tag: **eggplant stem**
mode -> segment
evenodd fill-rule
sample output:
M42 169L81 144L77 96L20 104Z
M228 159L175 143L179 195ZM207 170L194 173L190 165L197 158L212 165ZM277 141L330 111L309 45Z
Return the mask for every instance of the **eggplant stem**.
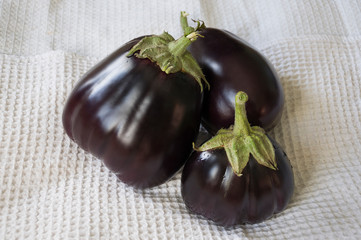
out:
M208 90L209 88L209 84L206 80L204 75L198 63L187 49L190 44L202 36L197 32L192 32L185 36L183 36L176 40L172 36L165 31L162 35L154 35L149 37L145 37L142 39L135 45L130 50L127 56L129 57L134 56L142 59L146 58L157 64L161 70L168 74L179 72L181 71L192 76L200 86L200 90L203 91L203 82L206 83Z
M248 97L246 93L240 91L236 94L235 101L235 120L233 130L235 135L242 136L249 136L251 131L251 128L247 118L246 109L245 105L248 100Z
M181 26L184 33L184 36L186 36L190 34L190 33L195 31L195 29L194 28L189 26L188 24L188 20L187 17L189 14L184 11L181 11L181 18L180 16Z
M243 92L237 92L235 99L235 124L228 129L222 129L212 138L194 150L201 151L224 148L226 152L228 160L234 172L237 176L241 176L244 168L247 164L251 155L253 156L257 163L271 169L276 170L277 166L275 159L275 152L272 144L262 128L255 126L251 127L247 118L245 105L248 100L248 95Z
M194 28L189 26L187 17L190 15L184 11L181 11L181 15L180 18L181 26L185 37L186 36L190 34L190 33L199 31L205 28L205 26L204 21L200 20L194 20L192 19L193 22L197 24L198 25Z
M196 32L192 32L186 36L183 36L176 40L169 43L169 52L175 56L181 56L187 52L187 47L200 36L202 36L198 33Z

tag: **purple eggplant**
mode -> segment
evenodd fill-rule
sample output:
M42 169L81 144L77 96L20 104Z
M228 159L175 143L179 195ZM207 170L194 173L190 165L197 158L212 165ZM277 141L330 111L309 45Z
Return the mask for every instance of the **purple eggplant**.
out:
M202 81L204 77L199 67L186 49L189 44L197 38L197 33L175 40L167 32L161 35L142 37L128 42L106 58L86 73L73 90L68 99L63 112L63 125L67 135L81 147L103 161L106 166L122 181L129 185L139 188L153 187L165 182L175 174L184 164L192 149L192 143L196 138L199 128L201 116L202 90Z
M202 114L202 120L204 127L213 134L222 128L227 128L233 123L234 117L234 97L238 91L243 91L248 94L249 100L246 107L249 121L252 125L259 126L268 131L277 125L281 117L284 103L284 96L281 84L276 72L270 62L256 50L243 40L231 33L223 30L212 28L208 28L203 25L198 24L197 29L203 37L191 44L188 49L199 64L206 78L210 85L210 90L205 92ZM181 21L185 34L192 28L188 26L186 13L181 15Z
M192 212L203 216L222 226L229 226L248 223L259 223L284 210L292 197L294 189L294 178L292 169L289 159L277 142L265 134L263 129L255 126L251 127L247 120L245 106L247 98L245 93L241 92L236 95L236 113L234 126L219 131L216 136L207 141L193 152L183 168L181 183L181 193L186 206Z

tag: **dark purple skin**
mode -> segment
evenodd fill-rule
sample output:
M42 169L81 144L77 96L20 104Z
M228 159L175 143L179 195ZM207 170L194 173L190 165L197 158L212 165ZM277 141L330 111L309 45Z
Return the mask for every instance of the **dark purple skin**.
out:
M257 51L235 35L222 30L211 28L206 28L199 33L205 37L199 38L188 47L188 49L200 65L205 76L210 85L210 91L205 92L202 116L202 122L207 130L214 134L221 128L227 128L234 123L234 98L237 92L243 91L248 94L249 100L246 105L247 116L251 125L259 126L266 130L271 130L279 121L281 117L284 103L284 96L282 86L276 73L270 63Z
M192 212L203 216L222 226L230 226L238 224L252 224L261 222L269 218L274 214L281 212L288 205L294 190L294 180L292 167L285 153L275 141L270 138L275 149L276 162L278 170L274 170L260 165L251 157L241 176L235 175L228 161L227 155L223 149L212 150L201 152L194 151L188 160L183 169L181 181L181 190L183 199L188 209Z
M170 74L163 73L158 66L147 59L126 56L128 52L141 38L137 38L127 43L86 73L74 89L69 97L63 112L63 125L67 135L81 147L103 161L106 166L122 181L127 184L139 188L146 188L156 186L168 180L183 166L192 149L192 143L196 138L200 124L202 95L199 85L192 76L181 72Z

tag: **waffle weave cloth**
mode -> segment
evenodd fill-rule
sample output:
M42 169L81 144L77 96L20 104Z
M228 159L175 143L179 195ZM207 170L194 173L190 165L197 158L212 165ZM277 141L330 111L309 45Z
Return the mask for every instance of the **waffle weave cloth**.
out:
M361 0L183 0L120 0L116 1L92 0L0 0L0 239L221 239L361 239L361 15ZM270 133L283 147L293 166L295 177L295 192L287 210L260 224L222 228L203 218L188 212L182 200L180 192L180 173L161 186L145 190L137 190L122 183L96 158L82 150L65 135L61 121L62 110L68 95L81 76L96 63L129 40L141 35L162 33L165 29L176 38L182 35L179 18L181 10L187 11L193 19L203 19L207 26L225 29L246 40L271 61L279 75L285 92L285 107L280 124Z

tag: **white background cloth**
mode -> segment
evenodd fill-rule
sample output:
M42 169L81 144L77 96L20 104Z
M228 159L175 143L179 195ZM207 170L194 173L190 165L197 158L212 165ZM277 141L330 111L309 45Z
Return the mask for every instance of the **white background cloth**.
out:
M221 0L141 0L131 1L77 0L0 0L0 239L293 239L361 239L361 14L361 0ZM136 190L121 183L102 165L101 161L84 152L65 135L61 123L62 110L67 97L77 80L93 65L127 41L140 35L161 33L164 29L177 38L181 33L179 20L180 10L186 10L195 19L203 19L207 26L227 29L251 43L273 63L283 84L285 95L285 107L281 122L271 133L288 154L294 168L295 180L295 191L293 199L285 211L262 223L225 228L217 226L201 217L189 213L183 203L180 192L180 174L165 184L148 190Z

